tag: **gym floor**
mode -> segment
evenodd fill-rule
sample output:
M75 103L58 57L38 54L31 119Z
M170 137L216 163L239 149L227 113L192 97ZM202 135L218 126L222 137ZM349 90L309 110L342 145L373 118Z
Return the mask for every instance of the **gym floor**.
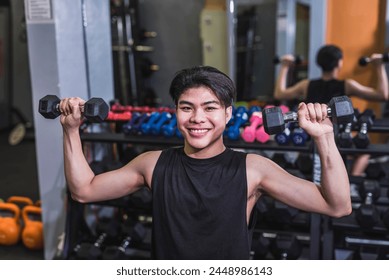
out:
M9 145L8 140L9 131L0 131L0 168L1 172L0 179L0 198L4 200L11 196L23 196L31 198L34 202L39 200L39 188L37 174L37 169L35 147L34 141L30 140L25 140L15 146ZM11 246L4 246L0 245L0 260L38 260L44 258L43 251L32 251L24 247L21 241L17 245Z

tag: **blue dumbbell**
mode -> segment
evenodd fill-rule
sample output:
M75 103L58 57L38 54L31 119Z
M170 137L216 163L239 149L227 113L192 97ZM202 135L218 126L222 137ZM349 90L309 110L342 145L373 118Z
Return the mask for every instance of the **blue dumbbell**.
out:
M234 122L236 109L235 106L232 106L232 114L230 119L225 128L224 133L223 131L223 136L227 137L229 127L231 127L232 126Z
M291 136L293 144L296 146L304 146L306 142L309 138L309 136L302 128L298 127L294 129Z
M250 118L253 112L261 112L261 108L258 106L251 106L248 111L247 113L248 113L249 118Z
M158 112L152 112L149 119L141 125L141 133L145 135L147 135L151 133L151 128L154 123L159 119L160 115L160 113Z
M164 112L160 113L160 116L157 121L153 124L152 123L151 129L150 131L152 135L159 135L161 132L161 128L165 123L169 122L169 121L172 117L172 115L168 112Z
M234 122L228 129L227 133L227 137L232 140L238 140L240 136L240 127L244 125L248 120L248 117L247 110L245 107L241 106L236 109L236 113L234 117Z
M131 120L122 125L122 129L123 133L127 135L131 134L133 131L133 127L136 123L140 117L142 115L138 112L133 112L132 115Z
M289 144L289 143L291 139L291 129L289 126L285 128L283 132L279 133L278 133L274 136L274 140L280 145L285 145Z
M150 116L150 114L148 113L143 113L141 115L133 126L132 129L132 133L135 134L140 134L141 132L141 127L143 123L147 122Z
M177 128L177 123L176 114L173 114L169 122L168 123L163 125L161 129L162 130L162 134L166 137L170 137L174 136Z

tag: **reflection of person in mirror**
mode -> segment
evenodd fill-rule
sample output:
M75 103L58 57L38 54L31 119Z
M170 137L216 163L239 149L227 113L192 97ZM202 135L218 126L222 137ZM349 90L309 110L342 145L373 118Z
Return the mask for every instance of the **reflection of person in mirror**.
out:
M388 100L388 80L386 70L384 64L384 58L382 54L373 53L368 60L375 70L377 78L375 87L371 87L365 86L352 79L339 80L339 74L343 64L343 52L338 46L332 45L325 45L319 49L316 58L316 62L321 69L322 73L320 78L314 79L304 79L287 88L287 76L289 68L294 63L294 55L285 55L280 58L281 65L279 73L275 86L274 97L279 100L286 100L299 99L311 103L327 103L335 96L345 95L358 97L370 101L384 101ZM368 163L369 155L361 155L355 161L351 172L353 176L358 176L362 175Z

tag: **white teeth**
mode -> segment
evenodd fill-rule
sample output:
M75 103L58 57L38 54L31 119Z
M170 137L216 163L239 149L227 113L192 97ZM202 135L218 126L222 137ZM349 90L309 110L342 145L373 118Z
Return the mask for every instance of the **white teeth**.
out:
M196 133L204 133L208 131L205 129L190 129L191 132Z

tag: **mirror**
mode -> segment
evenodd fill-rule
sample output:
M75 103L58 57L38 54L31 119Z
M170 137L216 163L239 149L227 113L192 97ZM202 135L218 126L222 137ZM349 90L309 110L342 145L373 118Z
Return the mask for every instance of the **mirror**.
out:
M288 83L292 84L302 79L315 75L317 68L314 62L315 52L324 41L326 1L294 0L229 0L234 4L233 14L229 20L233 22L233 27L229 31L230 41L235 42L235 50L230 61L230 75L235 78L237 89L237 101L246 101L257 100L261 102L272 102L274 85L277 78L278 68L274 60L278 56L286 54L296 54L302 58L302 63L298 65L291 71Z

